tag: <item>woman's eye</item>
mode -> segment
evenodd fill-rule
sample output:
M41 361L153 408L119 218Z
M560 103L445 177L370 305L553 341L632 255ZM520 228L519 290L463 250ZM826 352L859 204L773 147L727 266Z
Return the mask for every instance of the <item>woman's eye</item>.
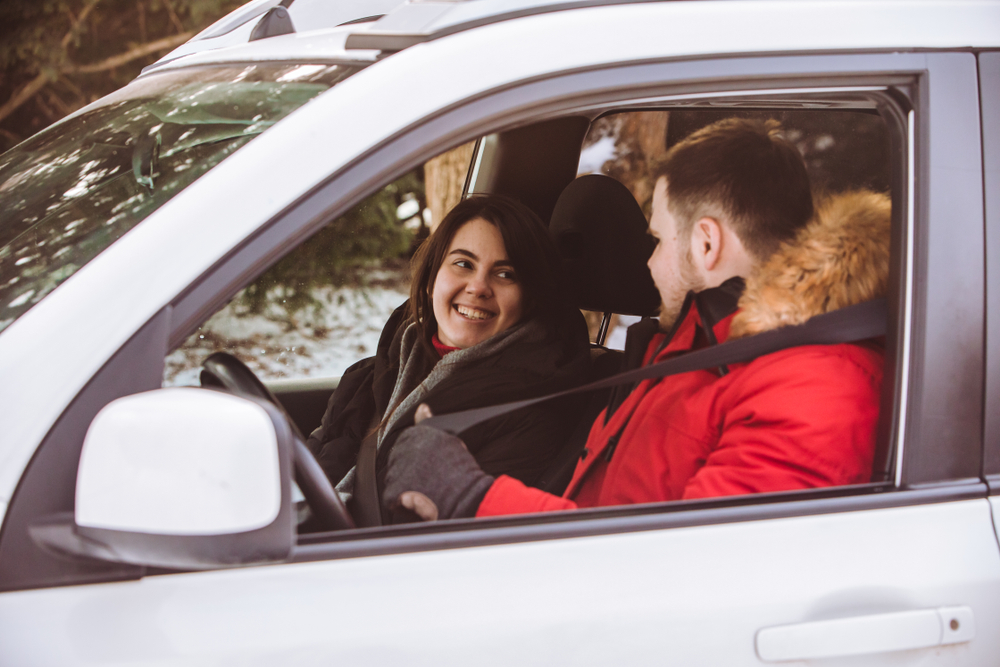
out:
M472 264L469 260L461 259L454 262L454 266L461 268L468 269L473 269Z
M502 271L497 274L499 278L506 280L512 281L516 281L516 274L512 271Z

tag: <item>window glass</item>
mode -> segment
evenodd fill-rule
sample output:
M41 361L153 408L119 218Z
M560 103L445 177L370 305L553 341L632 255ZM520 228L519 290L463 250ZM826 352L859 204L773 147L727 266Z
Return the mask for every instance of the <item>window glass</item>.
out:
M343 216L331 222L236 295L166 358L164 386L199 385L200 365L214 351L227 351L245 363L265 382L311 379L336 380L354 363L375 353L382 329L394 310L409 298L409 260L419 244L460 199L472 157L474 142L446 151L368 197Z
M33 137L0 157L0 208L5 212L0 227L0 332L99 253L199 177L289 113L357 70L346 66L283 64L202 68L156 74L133 83L95 106Z
M198 385L201 362L214 351L227 351L242 360L263 380L339 377L348 366L375 352L381 330L392 312L407 299L409 286L408 259L418 242L429 233L430 212L426 205L423 167L378 191L321 230L244 289L166 358L164 386Z
M889 191L889 143L885 122L874 109L822 109L750 111L703 109L683 109L623 112L604 115L593 123L584 141L578 168L578 175L597 173L612 177L627 185L649 219L654 183L651 175L669 148L696 130L727 117L773 119L780 122L784 136L796 146L804 158L813 188L819 193L833 193L862 188L884 193ZM624 349L625 329L640 318L613 315L605 345L613 349ZM587 314L592 334L600 323L600 314Z
M273 389L305 434L318 425L336 381L350 365L374 354L382 330L391 313L408 297L410 257L418 244L460 194L472 152L464 146L462 155L445 154L375 192L342 217L331 222L236 295L166 358L164 385L198 385L201 364L213 351L228 351L240 359ZM816 190L833 192L862 187L885 192L889 182L888 138L884 120L871 109L808 111L727 111L683 109L608 114L594 121L579 158L580 173L601 172L624 182L648 215L650 209L655 165L670 147L695 130L727 116L758 116L780 120L785 134L803 155ZM615 318L606 344L621 349L628 320ZM449 203L434 211L432 191L440 188ZM452 163L455 174L434 174L435 170ZM306 396L306 392L323 393L319 398ZM319 383L297 382L311 377Z

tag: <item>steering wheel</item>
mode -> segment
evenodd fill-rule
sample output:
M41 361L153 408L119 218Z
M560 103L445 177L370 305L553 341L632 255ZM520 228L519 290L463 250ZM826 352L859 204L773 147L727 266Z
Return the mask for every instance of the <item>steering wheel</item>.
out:
M293 458L296 481L310 507L321 530L336 530L354 528L355 524L340 497L336 492L310 450L305 445L301 432L275 396L247 366L233 355L225 352L215 352L204 360L200 377L202 387L220 387L236 395L247 396L267 400L276 406L286 418L293 432Z

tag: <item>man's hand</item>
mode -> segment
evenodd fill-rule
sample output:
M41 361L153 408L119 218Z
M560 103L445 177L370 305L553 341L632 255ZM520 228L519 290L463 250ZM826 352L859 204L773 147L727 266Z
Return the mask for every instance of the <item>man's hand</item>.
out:
M435 503L422 493L415 491L406 491L398 497L398 506L416 515L421 521L430 521L437 520L439 512ZM419 424L423 421L434 416L428 404L421 403L415 412L414 419L415 424Z
M392 512L404 508L425 520L472 517L495 479L483 472L460 439L442 431L428 427L415 426L405 430L394 444L387 463L383 501ZM418 408L417 416L421 421L431 415L429 409L424 412Z

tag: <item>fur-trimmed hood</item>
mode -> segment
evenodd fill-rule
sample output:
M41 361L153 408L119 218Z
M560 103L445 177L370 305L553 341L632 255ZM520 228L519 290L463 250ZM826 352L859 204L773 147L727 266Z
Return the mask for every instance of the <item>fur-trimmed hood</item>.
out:
M729 338L734 339L786 326L804 323L813 316L876 298L885 295L889 266L891 204L888 195L862 190L824 197L817 202L814 217L792 241L783 243L776 253L747 279L746 289L739 301L740 310L733 319Z

